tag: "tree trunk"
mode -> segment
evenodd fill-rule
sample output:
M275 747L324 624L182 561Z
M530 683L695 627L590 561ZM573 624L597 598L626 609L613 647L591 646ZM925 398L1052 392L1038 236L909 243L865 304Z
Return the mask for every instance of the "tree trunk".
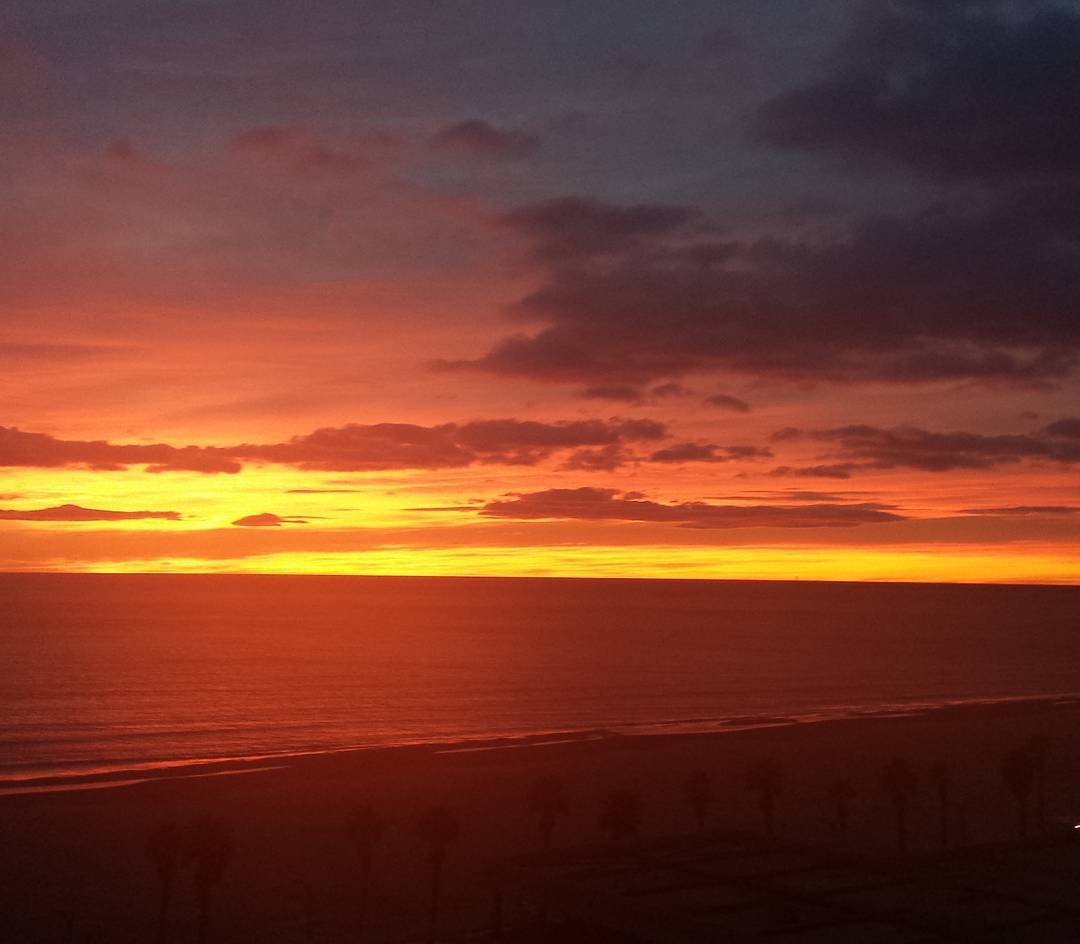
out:
M907 853L907 810L905 804L898 804L896 808L897 842L897 848L898 854L903 855Z

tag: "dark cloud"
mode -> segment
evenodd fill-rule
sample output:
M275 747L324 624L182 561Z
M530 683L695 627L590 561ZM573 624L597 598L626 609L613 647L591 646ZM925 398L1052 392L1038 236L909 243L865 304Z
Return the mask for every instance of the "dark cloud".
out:
M693 391L681 384L676 382L668 382L653 387L649 392L652 397L656 399L664 399L676 397L684 397L692 395Z
M769 100L755 114L750 125L755 139L773 146L845 155L864 162L869 158L885 159L938 178L992 180L1080 175L1080 19L1076 5L1052 0L971 0L940 2L917 0L864 3L851 34L838 46L821 78Z
M194 471L208 473L237 473L242 465L228 451L211 447L176 447L164 444L115 444L103 441L61 440L45 434L25 432L12 427L0 427L0 467L48 467L83 466L106 471L118 470L133 465L145 465L150 472L179 471Z
M774 468L767 474L771 477L784 478L821 478L845 480L850 478L853 471L861 467L855 463L837 463L836 464L805 466L800 467L790 466L782 466Z
M541 142L537 136L517 130L499 128L485 121L475 119L460 122L444 128L433 137L433 144L440 148L496 160L518 160L528 157L541 148Z
M941 472L959 469L989 469L1026 460L1041 460L1067 464L1080 463L1080 442L1064 441L1042 433L1030 434L986 435L964 432L938 433L915 427L882 428L866 425L853 425L831 429L811 431L805 434L811 440L833 444L842 458L856 461L861 468L876 469L908 468L931 472Z
M749 412L750 408L749 404L742 400L733 396L722 394L716 394L705 398L703 402L707 405L730 411L744 413Z
M532 256L545 267L542 282L513 312L542 325L537 331L506 337L483 356L455 365L515 376L601 386L644 384L711 369L795 380L918 382L950 379L1033 384L1058 380L1074 370L1080 348L1080 133L1080 8L1062 3L1027 0L892 0L864 4L852 32L830 56L823 78L773 98L756 112L750 125L759 144L896 162L938 179L995 183L993 189L946 190L937 204L903 215L863 215L812 239L764 237L740 241L718 240L719 229L691 206L645 205L622 207L574 196L523 207L503 217L503 223L530 241ZM801 216L835 215L839 206L821 199L801 208Z
M1050 436L1073 439L1080 439L1080 418L1064 418L1050 424L1045 428L1044 432Z
M614 471L625 465L629 459L623 448L615 444L596 449L585 449L577 450L568 457L562 468L566 470L589 471Z
M667 435L666 426L650 419L614 420L583 420L552 423L515 420L490 420L476 421L453 428L455 440L475 452L488 456L537 451L544 452L566 448L615 445L622 442L655 441Z
M30 510L0 509L0 520L76 522L91 521L112 521L157 519L174 521L180 519L180 513L173 511L117 511L85 508L74 504L66 504L59 506Z
M709 443L684 442L654 452L648 461L662 463L703 462L723 462L772 457L772 452L767 448L741 445L731 446L721 446Z
M831 527L848 527L864 523L900 521L902 517L872 503L839 505L827 504L810 504L795 506L763 505L719 505L702 502L664 504L644 499L636 493L623 493L615 489L582 487L573 489L552 489L520 494L488 503L478 513L488 517L516 519L559 519L655 522L696 529L724 529L754 527L804 528Z
M736 501L746 501L751 499L784 502L794 502L839 503L859 501L863 498L854 497L866 493L853 493L843 494L830 492L812 491L793 488L773 491L750 492L735 496L729 496L715 500ZM895 507L882 505L882 509Z
M530 238L545 275L541 285L513 308L514 316L544 323L536 333L508 336L478 359L441 363L443 368L476 370L600 388L634 386L711 369L798 380L917 382L961 379L1032 384L1062 378L1075 367L1080 339L1080 184L1024 188L995 198L935 207L906 217L866 217L852 223L843 237L815 242L770 238L719 245L699 227L692 227L693 211L669 207L619 207L574 199L529 206L505 217Z
M61 440L48 435L0 427L0 467L48 467L81 466L109 472L142 464L151 472L189 471L237 473L244 463L290 464L306 469L330 471L370 471L415 468L454 468L477 464L534 465L561 451L595 447L616 447L625 443L655 441L668 435L664 425L650 420L624 419L545 422L504 419L432 426L388 423L328 427L275 444L244 444L220 447L120 444L98 441Z
M590 198L571 196L525 206L504 215L500 220L503 225L533 241L533 252L537 258L550 261L576 261L584 258L628 249L641 239L665 234L677 230L696 216L696 212L686 207L645 204L623 207Z
M307 519L303 517L284 517L271 513L261 513L246 516L233 521L232 525L239 527L279 527L286 524L307 524Z

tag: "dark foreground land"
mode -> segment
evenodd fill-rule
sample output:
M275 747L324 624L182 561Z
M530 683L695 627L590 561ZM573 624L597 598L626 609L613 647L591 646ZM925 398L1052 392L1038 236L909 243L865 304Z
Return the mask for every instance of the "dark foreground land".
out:
M111 788L0 797L0 938L5 942L154 942L186 942L423 941L431 934L432 876L440 872L437 938L548 941L624 941L769 940L782 941L1080 941L1080 845L1061 821L1080 814L1080 706L1037 703L944 709L920 716L825 722L720 734L623 738L487 750L394 749L305 758L281 768L234 775L164 780ZM554 776L562 783L562 798L531 801L534 783ZM542 852L544 810L550 813L552 845ZM171 891L160 922L163 888Z

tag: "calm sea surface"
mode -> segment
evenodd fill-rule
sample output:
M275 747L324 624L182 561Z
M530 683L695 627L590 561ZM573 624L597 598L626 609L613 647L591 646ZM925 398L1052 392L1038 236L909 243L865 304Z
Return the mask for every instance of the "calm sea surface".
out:
M724 582L319 577L2 575L0 579L0 782L63 773L103 773L193 760L593 729L629 732L695 729L759 722L775 716L831 716L952 702L1080 692L1080 588Z

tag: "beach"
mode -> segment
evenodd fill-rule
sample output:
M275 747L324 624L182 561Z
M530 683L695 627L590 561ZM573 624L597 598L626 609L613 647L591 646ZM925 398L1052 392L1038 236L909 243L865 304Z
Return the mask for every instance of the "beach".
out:
M1080 742L1080 705L1052 701L1028 701L936 709L917 714L791 724L717 733L554 739L549 743L507 742L428 745L343 752L225 766L210 776L181 776L92 789L57 790L0 797L3 862L3 911L10 941L153 941L159 894L157 878L144 850L148 836L163 821L184 823L207 813L222 819L236 846L211 897L210 941L356 940L360 893L359 863L344 828L351 810L361 802L376 810L387 827L374 851L371 895L364 934L370 940L422 939L427 915L429 864L415 824L422 810L439 803L453 810L461 830L447 851L440 925L447 936L488 924L496 881L507 858L533 853L541 846L538 826L528 807L529 790L538 777L557 776L563 783L568 810L556 823L552 849L560 851L604 843L596 824L604 795L626 787L641 795L643 838L692 833L696 826L680 786L695 768L709 773L715 790L709 828L761 830L758 802L743 780L752 764L771 757L783 772L776 807L776 837L861 858L890 859L896 855L895 816L881 779L890 758L905 758L914 777L908 816L909 855L939 850L942 840L941 804L931 769L944 763L950 781L947 843L975 845L1008 841L1017 836L1017 807L1001 775L1002 755L1037 736L1046 747L1045 813L1067 815L1079 813L1075 760ZM189 877L180 874L169 913L170 940L195 940L196 898ZM835 822L836 781L850 782L850 823L842 835Z

